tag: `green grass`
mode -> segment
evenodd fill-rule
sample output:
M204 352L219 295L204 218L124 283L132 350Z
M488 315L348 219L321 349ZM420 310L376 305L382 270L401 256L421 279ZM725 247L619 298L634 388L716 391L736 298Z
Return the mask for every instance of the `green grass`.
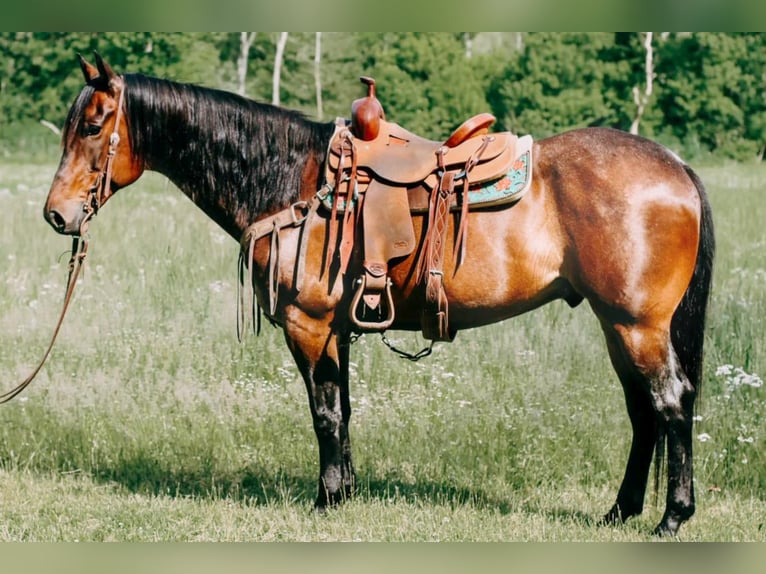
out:
M312 512L319 461L303 385L277 328L236 343L236 244L161 177L149 174L131 188L121 191L94 221L86 271L51 358L33 385L0 411L0 540L584 540L607 541L647 540L662 511L649 492L644 515L617 529L595 525L612 503L624 469L630 437L621 390L609 364L598 325L585 305L574 310L559 302L507 322L459 334L454 344L437 344L433 356L414 365L396 358L375 335L362 337L352 348L352 441L361 488L357 499L321 517ZM726 166L699 170L711 193L719 246L707 344L704 392L695 433L711 437L695 443L698 514L680 531L683 540L765 540L766 486L763 423L766 405L764 386L753 386L766 372L764 334L766 261L763 189L766 166ZM23 379L43 352L63 298L69 240L52 233L40 215L56 160L39 163L0 162L0 259L6 266L0 286L0 369L4 391ZM413 350L425 344L418 335L396 332L388 337Z

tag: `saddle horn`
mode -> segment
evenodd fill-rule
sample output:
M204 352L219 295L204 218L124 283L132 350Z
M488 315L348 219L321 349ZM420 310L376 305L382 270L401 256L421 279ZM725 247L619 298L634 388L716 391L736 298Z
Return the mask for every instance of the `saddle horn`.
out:
M376 96L375 80L371 77L361 76L360 81L368 86L367 96L356 100L352 104L351 109L352 113L351 130L355 137L365 141L369 141L373 140L378 136L380 129L380 121L385 119L383 108Z

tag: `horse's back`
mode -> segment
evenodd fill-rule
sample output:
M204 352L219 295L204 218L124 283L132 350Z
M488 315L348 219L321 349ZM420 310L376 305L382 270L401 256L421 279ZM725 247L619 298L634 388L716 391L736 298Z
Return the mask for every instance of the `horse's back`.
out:
M642 183L646 178L654 180L660 178L664 180L675 177L680 177L686 182L690 181L685 175L683 161L674 153L667 148L647 138L611 128L593 127L572 130L539 140L535 147L535 160L536 174L545 177L552 175L581 178L590 170L592 175L598 178L616 176L623 170L624 183Z

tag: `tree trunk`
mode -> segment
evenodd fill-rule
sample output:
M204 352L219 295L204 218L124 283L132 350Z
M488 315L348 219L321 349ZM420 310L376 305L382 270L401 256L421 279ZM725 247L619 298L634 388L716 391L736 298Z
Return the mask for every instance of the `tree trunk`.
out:
M317 117L320 122L323 118L323 112L322 89L320 69L321 63L321 32L316 32L315 42L314 72L316 93Z
M645 32L644 47L646 52L645 59L645 72L646 78L644 90L642 94L638 85L633 87L633 96L636 107L636 112L630 128L630 133L637 135L639 132L639 125L647 104L652 94L654 73L653 64L653 51L652 42L653 32Z
M244 97L246 94L246 85L247 69L250 49L254 41L256 34L255 32L240 32L240 52L237 61L238 87L238 93Z
M280 96L279 92L282 61L283 61L284 51L288 36L288 32L280 32L280 34L277 41L274 65L273 82L273 86L272 105L280 105Z
M524 42L523 33L521 32L516 32L515 35L515 46L516 50L520 52L523 51L524 47Z

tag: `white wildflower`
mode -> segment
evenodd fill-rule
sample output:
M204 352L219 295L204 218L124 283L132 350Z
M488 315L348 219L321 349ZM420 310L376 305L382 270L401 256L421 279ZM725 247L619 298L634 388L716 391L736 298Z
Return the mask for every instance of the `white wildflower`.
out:
M730 386L737 387L744 385L758 388L764 384L762 380L756 373L748 373L739 367L735 369L735 373L733 377L728 378L727 382Z
M722 365L717 368L716 371L716 376L726 376L732 374L734 367L730 364L725 364L727 365Z
M708 433L702 433L698 435L697 434L697 439L701 442L707 442L713 439L712 438Z

